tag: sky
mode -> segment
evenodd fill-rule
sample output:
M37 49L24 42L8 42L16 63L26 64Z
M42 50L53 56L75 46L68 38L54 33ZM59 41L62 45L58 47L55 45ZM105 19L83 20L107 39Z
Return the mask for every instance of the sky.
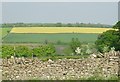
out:
M0 0L3 2L118 2L120 0Z
M120 22L120 1L118 4L118 19Z
M31 23L54 23L58 22L67 23L74 23L78 22L83 23L93 23L97 24L97 23L113 25L118 21L118 3L116 2L3 2L2 5L2 22L5 23L14 23L18 22Z

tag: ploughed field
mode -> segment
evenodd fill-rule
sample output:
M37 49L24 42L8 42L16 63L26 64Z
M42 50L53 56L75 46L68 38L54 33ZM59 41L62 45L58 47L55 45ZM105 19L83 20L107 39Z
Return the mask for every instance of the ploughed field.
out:
M94 42L97 38L99 34L107 30L113 29L111 28L101 28L85 27L15 27L11 29L5 28L1 31L3 31L2 35L3 37L3 42L8 43L43 43L47 42L54 43L65 43L70 42L72 38L77 38L82 42ZM7 32L10 31L9 33Z

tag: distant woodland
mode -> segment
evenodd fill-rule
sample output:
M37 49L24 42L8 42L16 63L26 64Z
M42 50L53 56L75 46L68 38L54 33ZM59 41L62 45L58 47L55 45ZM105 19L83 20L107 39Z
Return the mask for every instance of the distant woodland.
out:
M86 23L88 24L84 23L5 23L0 26L5 27L92 27L103 28L107 27L105 28L111 28L112 26L113 25L99 24Z

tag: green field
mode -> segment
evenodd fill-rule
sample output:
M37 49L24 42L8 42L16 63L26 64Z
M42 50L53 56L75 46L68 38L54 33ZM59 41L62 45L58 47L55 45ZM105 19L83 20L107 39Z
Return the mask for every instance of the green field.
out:
M23 34L19 33L21 34L17 33L9 33L5 38L4 36L3 42L8 43L44 43L45 41L53 43L57 43L58 41L61 42L65 43L70 42L72 38L77 38L82 42L94 42L97 38L98 34L88 34L82 33L84 34L80 33L71 33L67 34L69 33L64 34L66 33L62 34L64 33L60 34L62 33L58 34L59 33L55 34L28 34L30 33L25 34L21 33Z
M0 31L2 31L1 35L0 36L2 35L2 38L6 36L10 31L12 28L0 28ZM1 30L1 29L2 29L3 30Z

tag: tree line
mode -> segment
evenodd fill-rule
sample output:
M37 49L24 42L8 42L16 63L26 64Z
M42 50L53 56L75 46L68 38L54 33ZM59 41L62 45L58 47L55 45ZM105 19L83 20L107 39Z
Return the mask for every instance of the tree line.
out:
M104 27L102 28L106 27L109 28L113 26L109 25L103 24L98 24L86 23L88 24L84 23L62 23L58 22L60 23L4 23L0 26L4 27L2 28L7 27L101 27L99 28Z

